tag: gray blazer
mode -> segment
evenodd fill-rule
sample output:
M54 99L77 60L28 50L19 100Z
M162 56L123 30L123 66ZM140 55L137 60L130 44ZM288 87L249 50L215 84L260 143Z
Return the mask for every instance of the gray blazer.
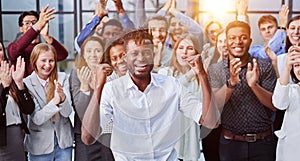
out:
M82 120L87 107L90 101L91 97L93 93L93 90L91 89L90 95L85 94L85 93L80 91L80 87L81 83L77 75L77 73L76 69L72 69L70 73L69 84L70 84L71 96L72 101L75 112L74 123L74 133L77 134L81 134L81 132Z
M63 149L73 146L73 129L70 121L69 116L72 112L72 108L70 96L68 76L64 73L58 73L58 82L63 86L66 97L64 102L57 106L55 104L52 99L48 104L46 101L46 95L45 91L43 87L39 81L35 72L32 73L32 74L24 79L24 81L28 88L31 94L34 98L35 107L35 111L30 115L28 123L30 134L25 136L25 150L35 155L47 154L53 152L54 148L54 134L55 132L58 141L59 147ZM58 114L52 122L51 117L58 112Z

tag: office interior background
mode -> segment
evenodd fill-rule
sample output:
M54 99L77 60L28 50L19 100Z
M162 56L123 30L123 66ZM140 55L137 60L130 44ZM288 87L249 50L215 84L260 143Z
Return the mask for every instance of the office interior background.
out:
M18 21L19 14L22 12L31 10L40 11L45 4L50 4L50 8L55 7L57 12L54 19L50 21L50 34L62 43L66 47L69 52L68 60L59 63L60 70L68 72L72 67L75 58L74 39L81 29L92 17L97 0L0 0L0 39L4 42L5 48L10 43L15 40L19 32ZM236 15L235 8L235 0L177 0L177 8L197 20L199 24L204 27L207 22L214 19L220 21L225 26L229 22L235 19ZM253 44L263 44L263 40L259 37L259 31L257 26L257 22L260 16L270 14L274 16L278 19L278 13L282 4L288 5L290 12L289 17L295 16L300 14L300 0L248 0L248 13L252 32ZM148 17L156 13L156 11L164 5L165 0L145 0L145 10ZM124 8L132 21L135 22L135 0L122 0ZM109 0L107 6L109 13L109 17L118 18L113 2Z

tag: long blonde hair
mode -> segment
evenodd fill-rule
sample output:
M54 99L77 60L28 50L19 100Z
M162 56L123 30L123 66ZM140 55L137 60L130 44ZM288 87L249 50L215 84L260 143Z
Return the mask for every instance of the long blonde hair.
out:
M190 34L186 34L188 35L184 36L177 40L177 41L174 46L174 49L173 50L171 59L170 64L169 66L175 69L174 70L173 76L175 76L179 73L183 73L183 71L182 67L179 63L176 56L178 54L176 53L179 46L180 42L186 39L191 40L193 44L192 44L196 52L196 54L202 53L201 52L201 45L199 40L194 36Z
M41 44L36 45L33 50L31 54L30 60L31 66L32 64L32 69L36 72L38 72L37 69L36 63L39 57L42 52L47 52L49 51L53 53L55 61L55 64L53 69L48 77L49 78L48 89L47 87L46 97L47 103L50 102L50 101L54 96L55 87L54 80L57 80L58 76L57 61L57 53L55 49L52 45L44 43L39 43Z

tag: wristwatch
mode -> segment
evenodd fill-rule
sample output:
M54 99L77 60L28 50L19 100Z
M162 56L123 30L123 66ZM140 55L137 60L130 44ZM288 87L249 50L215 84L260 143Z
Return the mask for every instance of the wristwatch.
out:
M278 26L278 29L286 30L286 27L280 26Z
M234 89L237 85L232 85L230 81L230 80L229 78L226 82L227 87L230 88Z

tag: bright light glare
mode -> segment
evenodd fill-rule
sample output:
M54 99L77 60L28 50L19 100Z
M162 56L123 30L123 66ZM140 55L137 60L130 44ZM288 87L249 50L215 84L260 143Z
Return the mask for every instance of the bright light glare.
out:
M204 5L204 3L206 7L204 7L214 15L214 17L218 17L223 16L226 12L230 11L234 11L235 9L235 0L207 0L201 4Z

